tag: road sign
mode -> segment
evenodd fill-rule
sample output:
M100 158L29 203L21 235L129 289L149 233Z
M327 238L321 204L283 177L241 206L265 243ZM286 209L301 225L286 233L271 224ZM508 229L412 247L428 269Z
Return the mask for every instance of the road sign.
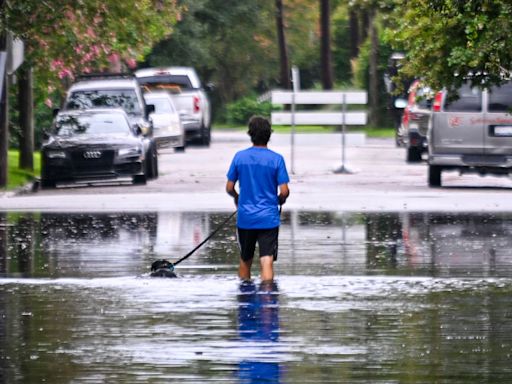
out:
M294 123L297 125L337 125L341 126L343 122L348 125L366 125L367 121L367 114L364 112L346 112L344 115L343 112L301 112L295 112L294 119ZM271 115L271 122L275 125L292 125L292 112L273 112Z
M22 40L18 38L13 38L11 45L11 49L8 58L7 71L9 75L12 75L16 70L24 61L24 44Z
M344 92L340 91L300 91L295 93L295 103L298 104L343 104L343 97L344 95L346 104L357 104L362 105L367 104L367 93L363 91L348 91ZM292 102L293 92L289 91L272 91L271 95L272 103L275 104L291 104Z

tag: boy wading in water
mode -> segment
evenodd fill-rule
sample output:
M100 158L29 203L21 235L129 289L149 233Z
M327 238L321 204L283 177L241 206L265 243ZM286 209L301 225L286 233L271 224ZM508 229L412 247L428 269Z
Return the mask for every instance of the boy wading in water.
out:
M249 280L251 276L251 269L256 243L258 243L260 259L261 281L274 280L273 263L277 258L278 242L278 233L280 222L280 205L284 204L289 195L289 178L283 157L267 148L272 131L269 121L263 117L255 116L250 119L248 127L248 133L254 146L236 153L228 170L226 189L227 193L234 198L234 202L238 209L237 222L238 240L241 252L239 270L239 277L243 280ZM235 184L239 183L239 193L235 190Z

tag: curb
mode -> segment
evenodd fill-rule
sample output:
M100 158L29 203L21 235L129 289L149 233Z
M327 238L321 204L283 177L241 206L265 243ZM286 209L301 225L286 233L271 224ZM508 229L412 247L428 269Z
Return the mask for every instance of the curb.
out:
M35 181L30 182L25 185L21 187L19 187L13 190L4 191L0 192L0 198L9 198L24 195L31 194L35 192L39 189L40 184L40 180L38 179L33 180Z

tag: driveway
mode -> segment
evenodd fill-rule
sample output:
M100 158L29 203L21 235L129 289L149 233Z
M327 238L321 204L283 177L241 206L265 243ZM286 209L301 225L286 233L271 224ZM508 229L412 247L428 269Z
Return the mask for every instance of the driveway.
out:
M427 167L425 163L405 164L405 149L395 147L393 139L363 139L359 136L348 136L344 166L353 173L334 173L342 165L341 134L298 134L294 136L293 165L293 174L291 170L292 161L291 138L289 134L274 134L269 147L285 156L291 175L291 196L284 208L290 210L331 211L493 211L512 211L512 181L508 178L470 176L453 173L443 173L443 188L432 189L427 186ZM190 146L184 153L176 153L170 149L161 150L159 158L160 177L144 186L125 185L61 188L24 194L4 193L0 198L0 210L40 211L230 211L234 209L232 201L224 192L226 171L235 152L250 145L248 136L242 132L213 131L211 147L207 148Z

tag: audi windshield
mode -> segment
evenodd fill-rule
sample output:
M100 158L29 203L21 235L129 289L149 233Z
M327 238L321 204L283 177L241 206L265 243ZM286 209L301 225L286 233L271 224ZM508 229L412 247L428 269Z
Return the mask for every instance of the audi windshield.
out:
M65 109L69 110L86 109L102 107L113 108L121 108L130 114L141 114L141 107L138 101L137 95L135 91L130 89L116 89L114 90L79 90L73 92L67 101Z
M53 127L53 134L56 136L67 136L65 137L81 135L128 135L132 133L128 122L124 115L111 113L96 113L86 114L87 113L78 115L70 114L59 115Z

